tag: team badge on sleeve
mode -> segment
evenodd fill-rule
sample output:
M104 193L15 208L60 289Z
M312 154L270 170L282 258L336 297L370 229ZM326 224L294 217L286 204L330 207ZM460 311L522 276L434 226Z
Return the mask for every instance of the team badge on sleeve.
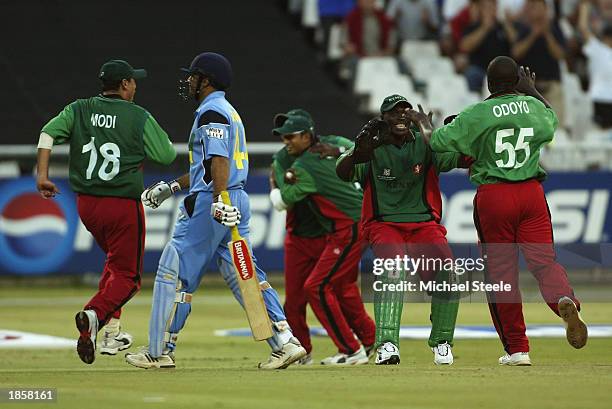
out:
M215 127L210 127L206 128L206 134L208 138L213 138L223 140L225 137L225 131L223 128Z

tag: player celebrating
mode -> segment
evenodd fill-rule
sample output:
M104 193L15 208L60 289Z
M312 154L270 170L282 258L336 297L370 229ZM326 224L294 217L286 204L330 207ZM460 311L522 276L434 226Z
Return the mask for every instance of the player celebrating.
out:
M535 76L529 69L519 68L514 60L501 55L490 63L487 72L489 90L492 95L484 101L468 107L452 123L433 132L431 124L423 112L410 111L411 119L417 121L427 140L431 136L431 148L437 152L460 152L475 158L470 178L478 187L474 203L474 219L483 251L487 258L487 280L495 284L503 281L512 285L511 293L493 292L487 293L492 319L506 352L498 361L503 365L530 365L529 348L518 285L518 251L520 247L531 271L539 282L540 290L549 307L566 322L568 342L575 348L582 348L587 342L587 328L579 314L580 305L570 285L564 268L555 261L552 224L541 182L547 175L539 165L539 153L541 148L553 139L558 120L550 105L535 87Z
M453 258L446 239L446 229L440 224L441 210L441 199L438 184L438 173L458 167L467 167L469 162L458 154L435 154L428 147L419 133L411 130L406 110L412 106L403 96L393 95L384 99L381 108L382 120L375 119L367 123L356 138L355 147L339 158L336 171L341 179L359 181L364 188L362 219L364 234L372 246L375 255L379 258L394 258L398 256L410 255L415 258L423 255L427 258L444 259ZM375 294L376 345L377 349L376 364L396 364L400 363L399 344L399 332L403 301L403 291L383 291ZM458 295L454 293L433 293L431 308L432 329L428 343L434 353L434 364L453 364L452 348L454 331L458 307ZM423 280L449 281L452 277L451 272L445 271L436 272L422 269L419 273ZM394 271L382 275L382 280L392 284L402 281L406 271Z
M325 321L332 325L326 328L340 350L338 354L323 360L322 364L339 365L359 363L367 363L367 353L373 346L376 326L365 311L359 290L356 284L361 243L355 245L356 250L347 254L342 261L339 252L330 251L331 246L340 248L336 241L342 237L342 231L334 231L334 220L349 219L341 210L335 217L329 218L330 206L319 206L331 189L339 191L332 199L348 201L353 207L360 205L361 199L354 186L343 183L336 176L332 160L354 144L347 139L337 136L319 136L315 134L313 122L309 113L299 108L284 114L278 114L274 120L276 133L285 131L286 120L294 129L304 128L281 137L286 146L275 154L271 182L272 189L270 197L277 211L287 209L287 232L285 238L285 277L286 293L285 310L292 329L308 353L302 364L312 363L310 335L306 320L306 307L308 300L314 300L316 304L311 304L318 317L323 310L333 316ZM365 360L361 352L358 357L350 356L361 347L355 342L350 345L354 350L347 349L341 339L353 339L350 330L354 331L366 350ZM330 332L336 321L346 322L350 329L345 333ZM303 176L286 182L286 172L296 172L296 168ZM294 116L299 116L304 119L296 122ZM311 183L314 175L316 180L316 186ZM323 275L330 275L328 280L323 279ZM338 315L336 305L341 309Z
M60 192L48 176L49 160L53 145L68 142L70 147L69 177L72 189L77 193L77 205L80 218L107 256L97 293L75 317L77 328L80 334L77 345L77 352L82 361L89 364L94 363L98 328L104 327L104 335L100 349L101 354L113 355L132 346L132 337L120 329L121 308L140 288L145 232L144 211L139 197L143 187L142 163L146 157L162 164L169 164L176 158L176 153L167 135L145 109L133 103L137 80L146 77L146 70L132 68L125 60L110 60L101 67L99 77L102 83L102 94L91 98L78 100L66 106L62 112L43 127L38 146L38 165L37 188L46 199Z
M175 368L174 353L178 332L182 329L191 310L191 300L211 259L217 253L220 271L238 301L242 306L242 297L227 244L231 237L229 227L238 225L240 235L248 241L250 212L248 194L243 190L248 174L248 158L245 133L240 116L225 98L225 90L231 85L232 73L229 61L220 54L207 52L196 56L187 72L187 81L182 83L181 94L186 98L194 98L198 103L189 141L190 155L190 172L171 182L159 182L142 192L143 203L154 208L180 189L189 188L190 193L180 205L180 212L171 241L167 244L160 259L154 287L152 311L149 328L149 347L136 354L125 354L129 364L142 368ZM281 369L302 358L306 352L289 328L277 294L267 281L265 273L256 267L258 278L269 317L273 323L273 336L267 340L273 351L268 361L259 365L264 369ZM225 205L220 196L221 191L228 191L233 206Z

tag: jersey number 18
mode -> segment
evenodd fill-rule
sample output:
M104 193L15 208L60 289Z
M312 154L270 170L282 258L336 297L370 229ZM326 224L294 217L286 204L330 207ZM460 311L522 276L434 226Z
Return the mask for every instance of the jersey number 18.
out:
M114 143L108 142L100 146L99 152L104 159L97 173L99 178L104 181L110 181L119 173L120 165L120 150L118 145ZM96 138L92 137L89 143L83 146L82 153L86 153L91 152L89 158L89 163L86 172L86 179L89 180L91 179L97 163L98 157L98 150L97 150L94 142ZM107 171L110 164L111 168Z

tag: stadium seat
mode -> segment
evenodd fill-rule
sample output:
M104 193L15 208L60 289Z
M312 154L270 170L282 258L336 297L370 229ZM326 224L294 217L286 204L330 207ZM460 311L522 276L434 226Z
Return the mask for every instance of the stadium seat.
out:
M449 115L456 114L460 112L468 106L481 100L478 95L469 91L464 77L453 73L452 75L437 75L437 72L435 76L430 76L427 80L427 105L443 118Z
M572 130L573 138L580 139L584 138L583 132L587 132L593 128L594 124L592 120L593 112L592 102L588 94L582 90L579 78L574 74L567 72L562 77L562 84L564 95L566 118L564 126ZM575 108L580 106L580 110Z
M400 50L400 56L409 63L422 59L423 60L428 60L437 58L440 56L438 43L435 41L424 41L406 40L402 42Z
M330 61L335 61L340 59L343 55L343 51L341 45L342 28L341 24L333 24L330 28L328 42L327 56Z
M19 165L17 161L2 161L0 164L0 178L14 178L20 176L20 169Z
M382 78L389 78L394 79L400 77L397 61L392 57L364 57L359 60L356 71L354 89L355 94L369 94L377 85L377 79Z
M319 16L318 4L318 0L303 0L302 7L302 26L308 28L314 28L318 26L320 21Z
M406 76L402 75L394 78L388 77L378 77L376 83L377 86L371 91L367 107L367 112L373 114L380 113L380 106L384 98L393 94L399 94L405 97L416 108L416 104L424 104L425 100L421 95L415 92L410 79Z
M454 66L450 59L442 57L428 57L430 58L403 59L410 68L411 66L411 71L414 77L419 80L427 81L432 74L437 77L442 76L457 76Z

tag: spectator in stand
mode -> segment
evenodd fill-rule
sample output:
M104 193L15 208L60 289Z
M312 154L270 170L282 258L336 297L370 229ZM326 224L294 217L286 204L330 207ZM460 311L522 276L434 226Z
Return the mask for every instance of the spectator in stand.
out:
M557 21L553 19L553 10L549 9L546 0L527 0L525 10L525 23L515 23L517 40L512 47L511 53L519 65L530 67L537 74L536 87L550 103L558 118L560 124L564 126L564 101L561 83L560 63L565 57L565 39Z
M478 21L479 9L478 4L480 0L470 0L468 4L462 9L453 16L449 23L450 25L451 33L455 44L459 45L463 36L465 29L471 24Z
M581 4L580 9L579 27L584 40L583 52L588 57L590 81L589 93L593 101L594 109L594 121L603 128L612 128L612 21L608 20L603 26L601 40L590 30L589 18L591 11L591 3L586 1Z
M387 16L394 21L398 31L400 41L409 40L416 40L433 39L437 37L437 32L439 25L439 16L437 7L434 0L390 0L387 9Z
M358 60L362 57L387 56L393 56L396 52L397 35L395 31L393 23L385 14L383 10L379 9L376 5L376 0L358 0L357 5L347 16L344 23L343 32L343 47L345 55L341 65L340 78L346 80L351 80L354 76L355 71Z
M501 22L497 20L497 2L494 0L477 0L477 20L465 28L459 49L468 54L468 66L464 73L471 91L480 92L482 89L487 67L490 61L500 55L508 55L510 52L510 44L514 42L514 38L515 32L507 21Z
M444 0L442 7L442 15L446 21L450 21L462 12L464 12L471 2L470 0ZM499 18L510 15L515 19L521 12L525 2L525 0L498 0Z

